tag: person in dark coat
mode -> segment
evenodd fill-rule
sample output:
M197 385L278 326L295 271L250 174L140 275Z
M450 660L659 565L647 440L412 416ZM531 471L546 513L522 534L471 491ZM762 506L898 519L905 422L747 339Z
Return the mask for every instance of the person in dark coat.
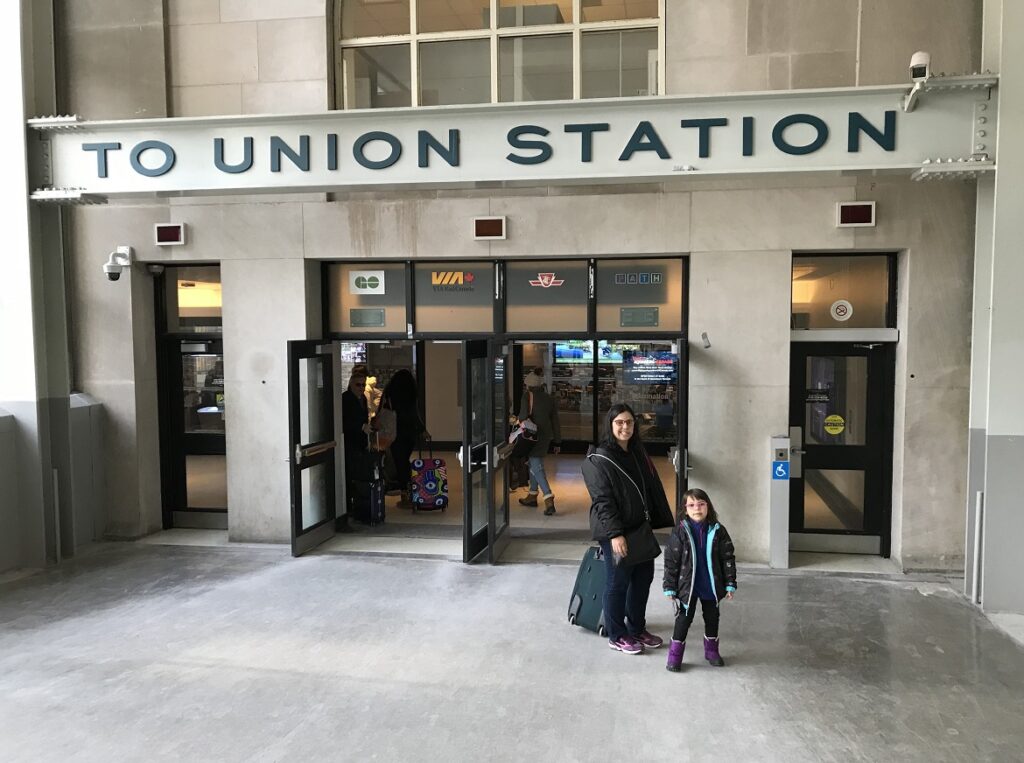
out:
M732 599L737 588L735 555L733 543L726 529L719 522L717 513L707 493L699 489L690 489L684 495L685 515L674 529L667 545L664 566L663 593L671 599L676 613L676 622L668 656L667 669L677 673L681 668L687 633L696 613L696 604L700 600L705 626L704 648L706 660L713 666L725 666L719 648L719 604L722 598Z
M421 435L426 431L418 410L418 390L415 378L410 371L401 368L391 378L386 385L381 398L381 406L393 410L396 416L396 436L389 448L396 470L398 482L401 486L402 494L399 506L411 506L410 493L411 470L410 463L411 455Z
M538 506L538 494L542 495L545 505L544 515L550 516L556 513L554 495L546 475L544 464L544 458L552 444L554 454L560 453L561 435L557 401L544 389L543 368L538 367L532 370L524 379L525 387L519 413L520 420L530 419L537 427L537 441L528 455L529 473L529 489L526 497L519 499L521 505L534 507Z
M342 423L345 451L346 481L370 481L370 461L368 451L369 415L364 391L366 382L366 372L364 367L357 366L352 372L347 389L342 395Z
M627 654L640 654L647 648L659 648L664 640L646 630L646 607L654 574L654 559L662 552L652 529L673 526L674 520L662 483L640 439L633 410L627 404L616 404L608 411L605 436L598 447L591 449L583 465L583 476L591 498L590 521L593 537L601 545L607 570L607 578L603 601L604 621L611 648Z

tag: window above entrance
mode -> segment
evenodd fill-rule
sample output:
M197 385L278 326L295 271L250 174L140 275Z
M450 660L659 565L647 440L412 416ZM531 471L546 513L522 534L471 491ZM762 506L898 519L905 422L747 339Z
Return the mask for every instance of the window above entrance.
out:
M663 55L659 52L662 27L658 0L582 0L441 0L387 0L334 0L337 102L344 109L496 102L515 102L657 95L663 75Z
M792 329L891 328L895 327L892 302L894 270L894 256L883 254L879 255L799 255L793 257L792 276Z

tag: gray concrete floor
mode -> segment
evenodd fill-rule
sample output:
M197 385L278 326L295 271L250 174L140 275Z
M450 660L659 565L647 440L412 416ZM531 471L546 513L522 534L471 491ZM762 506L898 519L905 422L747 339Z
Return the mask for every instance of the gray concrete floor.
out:
M566 624L563 614L576 570L563 565L466 566L443 561L317 555L292 561L281 548L204 548L111 544L54 570L0 584L0 756L4 761L493 760L589 761L611 758L640 760L875 761L1024 760L1024 651L944 584L843 576L743 574L737 600L723 604L722 647L728 667L716 670L704 664L693 640L681 675L664 671L665 649L634 658L609 650L604 639ZM667 637L672 623L668 604L652 595L649 627Z

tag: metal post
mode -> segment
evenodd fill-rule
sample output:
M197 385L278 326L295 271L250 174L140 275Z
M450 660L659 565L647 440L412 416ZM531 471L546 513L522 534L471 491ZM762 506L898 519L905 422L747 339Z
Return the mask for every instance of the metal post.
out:
M789 521L790 477L790 438L786 435L771 436L770 447L770 552L770 568L787 569L789 565Z
M976 496L975 507L973 563L972 584L971 601L975 604L980 604L980 590L981 586L980 582L981 572L981 548L982 516L984 501L982 491L977 491Z

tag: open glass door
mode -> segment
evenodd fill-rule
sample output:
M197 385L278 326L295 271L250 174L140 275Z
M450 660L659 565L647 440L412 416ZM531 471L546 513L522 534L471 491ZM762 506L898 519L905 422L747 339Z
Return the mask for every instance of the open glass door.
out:
M334 383L340 369L340 356L337 343L324 344L321 340L288 341L289 430L291 485L291 520L292 554L298 557L334 535L334 524L339 501L338 488L345 482L338 472L342 462L339 453L337 433L341 431L339 406L335 406Z
M507 415L506 378L507 355L504 347L493 340L466 341L463 346L464 433L461 454L464 484L464 562L474 561L486 552L487 561L494 563L508 542L508 501L504 466L498 463L496 447L504 438Z
M497 455L497 447L505 442L509 419L509 407L512 403L509 393L508 376L511 365L511 344L491 339L490 348L490 364L493 382L493 414L489 436L491 445L490 474L492 499L489 507L488 530L488 561L495 564L509 543L510 535L509 528L510 508L508 484L508 471Z

